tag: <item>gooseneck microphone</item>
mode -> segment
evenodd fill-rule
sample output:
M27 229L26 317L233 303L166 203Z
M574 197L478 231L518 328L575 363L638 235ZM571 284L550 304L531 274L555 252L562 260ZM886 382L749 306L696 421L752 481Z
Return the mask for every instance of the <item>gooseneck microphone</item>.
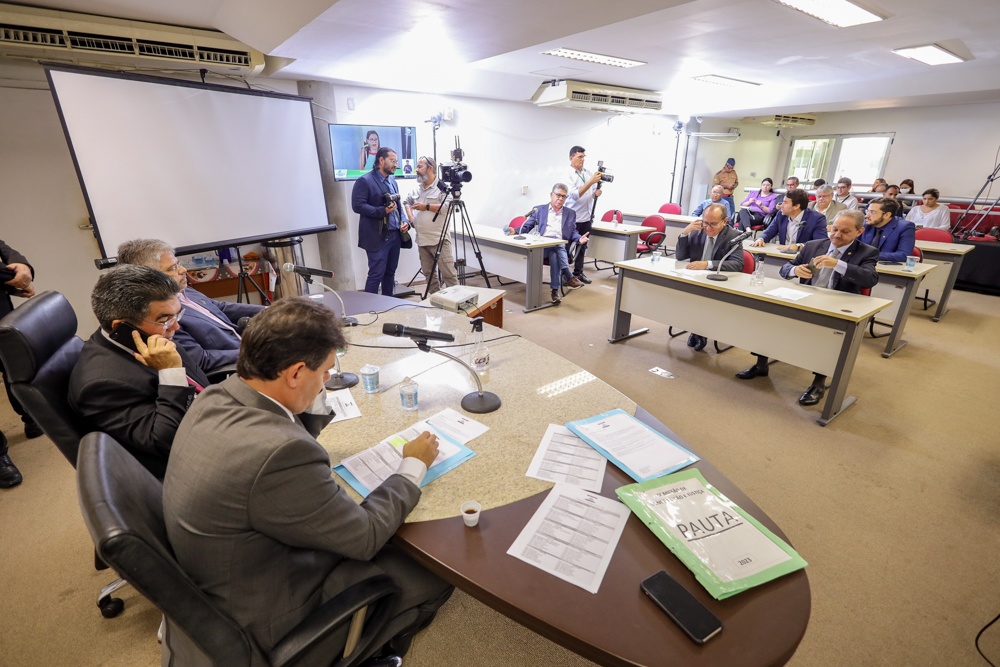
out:
M301 266L290 263L285 263L283 266L283 270L290 273L295 273L302 276L308 277L333 278L334 274L332 271Z
M331 278L335 275L332 271L311 268L299 266L291 263L284 263L282 269L288 273L294 273L302 277L305 282L310 285L313 284L313 276L324 278ZM344 326L355 326L359 324L357 318L346 316L346 307L342 299L337 292L320 281L319 285L325 290L331 293L337 300L341 307L341 324Z
M535 215L537 211L537 207L532 207L528 213L524 217L524 221L521 226L522 226L529 221L531 217ZM523 240L526 238L523 234L519 233L513 237L516 240Z
M746 230L740 234L729 241L729 245L734 245L741 244L745 240L749 238L753 235L753 230Z
M453 334L421 329L396 323L385 323L382 330L383 334L399 337L418 338L428 340L455 341Z
M715 273L707 275L707 279L715 281L724 281L728 280L728 276L722 275L721 272L722 265L734 252L738 251L742 252L742 241L752 236L752 230L747 230L735 237L729 241L730 249L718 263Z

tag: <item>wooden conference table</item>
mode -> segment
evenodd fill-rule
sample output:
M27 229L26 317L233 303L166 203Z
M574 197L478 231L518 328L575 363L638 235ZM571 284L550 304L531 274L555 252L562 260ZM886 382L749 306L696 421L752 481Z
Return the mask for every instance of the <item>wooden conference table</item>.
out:
M617 264L619 271L615 308L610 342L617 342L648 332L646 328L630 331L632 314L690 331L827 376L831 381L819 423L824 426L855 402L846 392L866 323L870 317L891 305L889 300L834 291L766 277L763 287L750 287L750 274L729 272L727 282L717 282L706 279L710 272L702 271L690 277L675 273L675 260L643 258ZM810 294L798 302L764 294L777 288L791 289Z
M530 629L599 664L617 666L759 666L784 664L792 656L807 627L810 611L810 591L806 571L800 571L720 602L710 597L693 575L634 515L630 517L598 593L594 595L505 554L553 485L523 476L548 424L591 416L613 408L622 408L671 436L677 437L617 390L559 356L518 336L490 342L491 364L483 386L499 395L504 403L496 413L469 416L491 428L468 445L477 455L425 487L421 501L394 538L395 543L434 573ZM381 394L365 394L358 386L351 390L363 416L329 425L319 437L335 462L448 407L461 411L458 400L475 386L463 367L436 355L418 352L409 340L381 335L381 325L387 321L455 333L456 344L470 341L468 319L435 309L409 308L382 314L372 325L347 329L352 346L342 360L344 370L355 372L366 362L382 366ZM702 647L695 644L639 591L640 581L660 570L667 570L722 620L724 631ZM779 535L784 535L772 520L712 464L704 460L694 464L713 485ZM419 411L404 413L394 381L406 373L419 383ZM485 508L477 528L465 528L459 510L461 502L477 499ZM608 496L631 480L609 463L601 495ZM362 306L362 298L346 299L350 313L383 310L401 302L377 296L378 304ZM487 341L508 332L486 326ZM325 303L339 311L331 297L324 295ZM466 347L447 350L461 357ZM363 348L359 345L387 346L394 349ZM363 324L375 318L357 315Z

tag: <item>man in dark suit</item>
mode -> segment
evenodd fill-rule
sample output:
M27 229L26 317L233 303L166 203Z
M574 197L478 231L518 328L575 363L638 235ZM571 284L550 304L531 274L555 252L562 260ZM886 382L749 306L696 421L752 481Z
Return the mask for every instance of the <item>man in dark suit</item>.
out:
M0 319L15 308L10 297L31 298L35 292L33 284L34 270L25 257L0 239L0 268L5 270L0 291ZM5 434L0 430L0 488L10 488L19 484L23 481L22 475L10 458L8 452L8 444ZM0 374L3 374L4 383L11 406L21 418L24 425L25 436L29 439L42 435L42 431L35 421L25 411L10 389L2 363L0 363Z
M582 287L584 283L568 268L568 245L574 242L584 246L589 240L589 231L581 235L576 229L576 214L572 209L564 206L568 193L568 187L562 183L556 183L551 189L549 206L541 205L534 208L520 228L520 233L524 234L537 227L537 233L543 237L564 239L568 244L544 249L544 257L549 261L550 273L551 301L557 304L561 302L560 289L563 282L572 289ZM506 233L511 235L514 231L507 227Z
M368 255L369 268L364 291L378 294L380 285L382 295L392 296L394 292L395 276L401 245L401 234L408 231L409 225L405 212L399 205L398 197L399 191L393 175L397 164L397 155L391 148L383 147L377 151L374 168L355 181L352 193L352 210L360 215L358 231L358 244ZM388 201L387 195L397 197L396 201Z
M804 190L794 189L786 193L779 207L779 211L760 237L754 242L754 246L761 247L776 237L780 248L798 251L808 241L828 238L827 229L827 219L821 214L810 208L808 196Z
M256 659L267 652L314 609L361 579L384 571L397 582L402 592L380 637L371 644L374 651L388 642L387 651L404 654L414 634L430 623L453 589L387 543L421 497L420 484L438 452L437 438L426 431L405 445L395 473L373 490L359 506L331 475L329 455L315 437L333 417L325 403L324 383L330 376L337 350L347 346L337 317L328 309L302 296L280 300L251 321L245 332L235 375L203 392L178 429L162 489L167 534L181 567L212 600L251 636ZM197 649L183 633L173 631L168 617L164 647L173 656L173 664L197 664Z
M860 239L864 225L864 215L858 210L847 210L839 213L834 220L829 239L808 241L794 258L781 267L780 274L787 279L798 277L801 284L810 284L829 289L857 294L874 286L878 281L877 267L878 251L873 247L862 243ZM799 404L807 406L817 404L824 395L826 375L814 374L814 381L799 398ZM750 379L768 375L768 357L758 355L755 365L735 375L741 379Z
M726 206L717 202L708 206L704 211L701 219L693 221L679 234L675 254L676 260L690 260L685 268L696 270L716 270L721 262L721 271L739 272L743 270L744 264L743 249L739 248L723 261L723 259L732 248L730 241L740 236L741 232L727 224ZM691 332L687 345L700 352L707 344L707 338Z
M92 305L100 327L84 345L70 378L69 399L71 406L94 427L113 436L156 476L162 479L175 432L196 394L209 383L205 375L172 340L179 328L178 322L185 312L178 297L179 287L172 278L153 268L135 265L123 265L101 276L92 292Z
M173 340L206 375L235 364L240 344L240 336L237 324L241 318L254 316L265 307L260 305L218 301L208 298L197 290L188 286L186 270L178 261L173 248L163 241L155 239L135 239L121 244L117 250L118 263L148 266L161 271L175 280L181 289L178 296L186 314Z
M890 198L878 198L870 203L865 214L866 225L860 241L879 249L879 261L896 262L905 262L907 257L914 254L916 228L914 224L897 215L899 208L899 203Z

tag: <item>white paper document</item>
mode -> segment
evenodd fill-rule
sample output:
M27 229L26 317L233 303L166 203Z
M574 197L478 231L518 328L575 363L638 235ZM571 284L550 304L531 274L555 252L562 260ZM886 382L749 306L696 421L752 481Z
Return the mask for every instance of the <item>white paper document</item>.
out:
M530 465L526 475L538 479L577 486L596 493L600 492L603 482L607 459L563 425L550 424L547 429Z
M764 294L788 300L795 301L811 296L811 292L802 291L784 287L780 287L764 292Z
M596 595L630 513L629 508L615 500L596 495L579 488L567 485L556 485L506 553Z
M360 409L354 400L350 390L345 388L339 390L326 392L326 404L334 411L335 416L331 423L335 423L361 416Z
M621 462L642 479L648 478L690 462L691 453L674 446L662 436L647 428L628 414L618 412L599 420L574 426L583 434L609 453L615 459Z
M451 408L447 408L426 420L430 424L437 430L463 445L489 430L489 427Z

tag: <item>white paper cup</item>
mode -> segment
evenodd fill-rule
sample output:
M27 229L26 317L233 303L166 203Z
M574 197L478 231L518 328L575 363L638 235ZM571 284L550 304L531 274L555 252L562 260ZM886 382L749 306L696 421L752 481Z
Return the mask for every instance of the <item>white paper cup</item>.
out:
M467 527L475 527L478 523L481 510L481 504L475 501L467 501L461 505L461 511L464 522Z

